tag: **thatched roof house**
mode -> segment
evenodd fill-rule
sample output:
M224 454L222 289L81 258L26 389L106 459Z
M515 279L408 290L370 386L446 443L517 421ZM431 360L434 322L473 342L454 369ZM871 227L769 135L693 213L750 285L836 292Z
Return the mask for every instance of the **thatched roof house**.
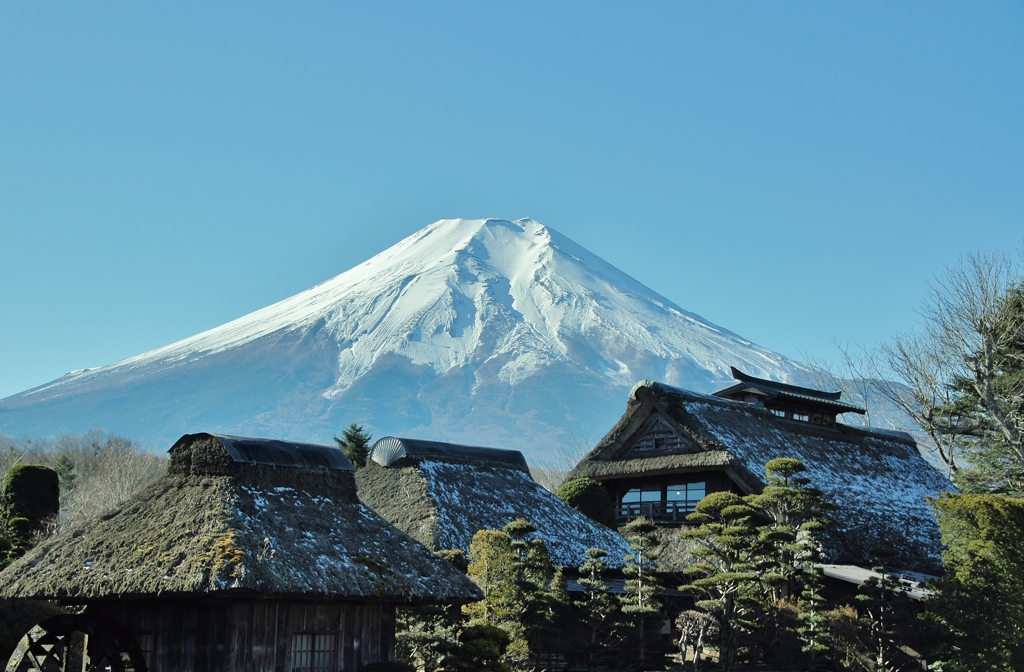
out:
M112 616L159 649L151 657L154 669L279 669L288 660L294 668L317 645L324 650L326 669L351 669L392 656L395 604L429 602L456 603L479 599L479 591L464 575L358 502L351 464L340 450L327 446L208 434L185 435L171 449L167 474L99 520L44 541L0 575L0 596L52 599L89 606L90 611Z
M374 444L366 467L356 471L359 498L380 515L433 550L456 549L468 551L472 536L481 529L499 529L517 518L525 518L537 527L536 537L543 539L554 563L571 568L580 567L586 560L585 551L595 546L609 552L608 563L616 567L629 550L628 545L618 533L593 521L567 505L532 479L522 454L517 451L484 448L385 436Z
M638 384L630 394L626 412L612 429L572 472L572 477L587 476L602 482L609 492L622 522L638 515L647 515L667 526L680 525L699 500L716 489L748 493L761 490L764 464L775 457L790 456L801 459L808 468L807 475L838 507L825 549L830 562L865 564L882 544L896 551L895 561L906 568L930 569L938 565L941 546L936 522L926 503L926 496L953 489L949 481L921 457L912 438L904 433L849 426L834 421L838 413L860 410L840 402L838 393L827 393L760 380L737 372L739 383L719 393L732 398L700 394L648 381Z

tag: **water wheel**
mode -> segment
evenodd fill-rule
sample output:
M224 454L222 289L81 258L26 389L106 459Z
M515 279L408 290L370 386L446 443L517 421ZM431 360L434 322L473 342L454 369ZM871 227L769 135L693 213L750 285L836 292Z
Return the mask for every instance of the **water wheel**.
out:
M148 672L143 655L134 637L115 621L103 616L87 614L66 614L49 618L36 625L23 636L6 666L6 672Z

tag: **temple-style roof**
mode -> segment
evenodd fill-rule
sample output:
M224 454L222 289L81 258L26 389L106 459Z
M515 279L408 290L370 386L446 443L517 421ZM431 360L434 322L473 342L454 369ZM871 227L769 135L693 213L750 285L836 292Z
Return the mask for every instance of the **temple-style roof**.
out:
M949 480L921 457L912 438L904 433L848 426L843 424L821 425L779 417L762 407L645 381L633 389L624 416L571 473L571 477L588 476L600 481L672 474L716 471L725 474L740 492L759 492L764 465L775 457L796 457L805 463L808 476L839 509L833 516L834 528L825 544L829 563L868 563L876 546L883 544L895 550L901 566L926 570L937 566L941 549L938 529L925 497L954 489Z
M823 413L830 418L829 422L834 421L835 415L848 412L864 414L867 410L840 401L841 391L829 392L787 384L751 376L731 367L732 376L740 382L720 391L715 392L714 396L740 401L750 401L755 400L767 408L794 411L806 414Z
M611 566L618 566L630 547L619 534L581 514L535 482L529 474L525 460L519 452L386 437L374 444L370 461L355 474L360 499L384 518L433 550L459 549L467 552L473 535L481 529L500 529L513 520L524 518L537 527L533 537L543 539L554 563L567 567L580 567L586 560L585 551L598 546L609 552L607 560ZM409 452L397 458L394 450L400 445Z
M72 603L115 597L140 598L224 595L405 602L464 602L480 598L479 591L461 572L379 517L356 499L354 473L341 451L332 447L195 433L175 442L166 474L115 509L80 527L48 538L0 574L0 597L55 599Z

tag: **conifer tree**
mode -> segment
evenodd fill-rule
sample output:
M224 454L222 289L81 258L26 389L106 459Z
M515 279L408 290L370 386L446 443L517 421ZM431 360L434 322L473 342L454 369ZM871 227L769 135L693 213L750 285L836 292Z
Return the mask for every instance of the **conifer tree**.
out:
M510 636L503 659L515 668L526 668L532 652L552 643L551 625L560 619L567 617L564 608L568 606L563 576L554 569L542 540L526 538L537 529L527 521L520 519L510 523L502 530L483 530L476 533L471 541L468 574L484 592L484 600L463 607L471 625L487 625L499 627Z
M1024 670L1024 500L994 495L960 495L946 493L932 501L946 549L943 553L943 576L934 587L935 595L925 602L924 624L930 647L930 660L942 661L946 672L972 672L976 670Z
M691 540L696 544L690 553L698 560L686 570L692 581L680 588L706 597L697 602L697 606L715 616L720 623L718 643L722 668L727 671L735 669L737 651L744 618L748 616L753 607L754 584L757 580L750 552L757 538L757 531L754 521L758 511L734 492L722 491L712 493L699 502L694 512L686 518L699 526L682 533L682 538Z
M459 636L466 623L459 605L424 604L400 609L396 616L396 659L412 665L416 669L431 672L443 669L453 658L458 656ZM460 550L437 551L437 555L450 562L462 571L467 569L465 554Z
M803 630L797 621L808 618L822 619L821 604L816 597L821 591L812 587L805 601L804 596L807 578L820 583L820 578L813 575L814 565L821 560L820 535L826 524L824 513L829 507L818 490L804 474L807 469L800 459L780 456L765 464L765 486L761 493L744 498L757 513L750 519L757 529L756 541L752 547L751 558L759 591L758 609L751 615L758 621L756 631L762 641L758 648L765 658L783 664L792 663L798 638L801 651L808 644L801 633L817 636L817 626ZM807 652L817 649L817 642Z
M661 603L659 597L663 589L656 575L655 558L662 543L657 535L658 528L649 518L641 517L632 521L622 528L622 534L630 544L633 553L624 557L623 573L626 577L624 593L621 597L622 613L633 620L639 670L647 669L647 665L655 665L660 662L661 654L653 644L653 636L657 634L652 628L660 617Z
M620 603L611 594L605 579L608 566L604 559L608 555L604 549L592 548L586 551L587 560L579 569L579 577L578 582L583 589L582 595L573 603L578 612L584 639L582 648L588 671L592 672L596 669L607 666L616 655L621 644L621 632L623 627Z
M368 458L369 448L369 444L372 438L369 434L365 432L363 427L354 422L347 429L343 430L342 439L335 435L333 439L353 465L357 468L364 467Z
M856 601L863 633L872 658L872 670L878 672L895 672L903 669L910 662L901 650L901 644L898 632L901 624L907 622L909 617L910 600L897 577L893 576L887 567L879 565L872 570L881 576L871 578L860 586Z
M822 594L823 569L810 563L804 570L802 578L803 586L799 601L800 610L798 615L799 623L796 630L802 652L807 656L807 669L816 669L825 662L831 649L830 632L830 622L827 601Z

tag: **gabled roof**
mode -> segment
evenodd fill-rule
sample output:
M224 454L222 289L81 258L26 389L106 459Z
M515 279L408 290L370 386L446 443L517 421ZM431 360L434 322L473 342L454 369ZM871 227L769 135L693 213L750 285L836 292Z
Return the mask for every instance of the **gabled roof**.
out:
M804 402L812 406L819 406L824 407L835 413L842 413L851 412L861 414L867 413L865 409L839 401L841 396L841 391L829 392L787 384L751 376L731 367L732 376L740 382L722 390L715 392L714 396L726 398L737 398L740 394L750 393L772 399L786 399Z
M568 567L579 567L586 561L585 550L597 546L609 552L607 560L611 566L621 565L621 559L630 549L619 533L585 517L531 479L521 453L432 442L412 442L402 438L415 452L383 466L372 459L355 474L360 499L387 520L433 550L459 549L467 552L473 535L481 529L500 529L513 520L523 517L537 527L535 538L543 539L554 563ZM427 451L415 450L420 445L430 445ZM385 438L373 447L388 446Z
M744 492L757 492L762 486L763 466L773 458L787 456L800 458L808 468L807 475L839 508L834 517L834 528L825 546L829 561L855 564L869 562L875 545L884 544L897 550L900 566L928 569L938 565L941 546L936 523L925 497L954 489L948 479L922 459L910 435L842 425L824 426L776 417L764 408L646 381L634 388L624 416L572 472L571 477L589 476L598 480L714 470L723 472ZM655 421L666 423L686 439L686 452L648 456L633 450Z
M0 574L0 597L43 598L77 603L102 598L210 595L267 596L401 602L463 602L479 598L479 591L462 573L358 502L352 469L334 459L335 448L302 444L290 461L300 463L325 457L326 466L286 466L285 442L194 433L174 443L167 474L113 510L83 526L47 539Z

